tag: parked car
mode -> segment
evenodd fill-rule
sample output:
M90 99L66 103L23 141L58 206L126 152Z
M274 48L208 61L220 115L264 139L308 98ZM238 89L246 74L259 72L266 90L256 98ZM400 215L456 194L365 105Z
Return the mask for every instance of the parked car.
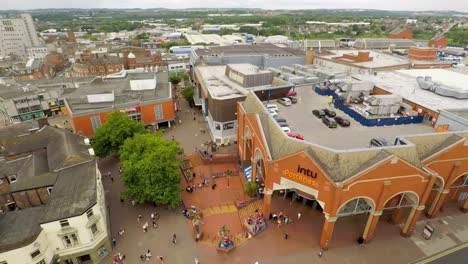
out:
M337 126L337 122L336 124L335 120L332 119L327 117L323 117L325 118L322 118L322 122L330 128L336 128Z
M370 147L378 147L389 146L390 144L389 145L388 141L381 137L376 137L378 138L372 138L370 142Z
M275 120L277 122L287 122L287 120L281 117L276 117Z
M271 110L271 112L269 109L268 113L274 118L278 117L278 115L275 111Z
M325 116L325 112L322 110L313 110L312 113L318 118L324 118Z
M288 123L282 122L278 122L278 125L281 127L289 127Z
M273 114L278 114L276 110L271 109L267 109L267 112L271 114L272 114L275 113Z
M268 109L274 110L274 111L278 112L278 106L275 104L267 104L264 106Z
M286 134L289 135L287 136L301 140L304 140L304 136L300 134L294 132L290 132Z
M281 98L277 100L278 102L279 103L285 106L291 106L292 104L291 100L289 98L285 97L283 98Z
M287 96L289 97L290 96L297 96L297 92L293 90L291 90L289 91Z
M326 116L330 117L334 117L336 116L336 112L330 109L324 108L326 109L322 109L324 112Z
M288 127L282 127L280 128L284 131L283 132L287 133L291 132L291 129Z
M297 97L295 96L288 96L288 97L294 105L295 104L297 103Z
M334 117L334 119L338 124L339 125L343 127L348 127L350 126L350 122L349 120L339 116L335 116L337 117Z

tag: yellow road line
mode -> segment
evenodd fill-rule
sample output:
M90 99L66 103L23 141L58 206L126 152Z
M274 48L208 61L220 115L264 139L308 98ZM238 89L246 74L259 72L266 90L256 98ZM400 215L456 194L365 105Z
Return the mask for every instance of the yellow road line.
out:
M450 249L446 251L441 252L437 254L423 260L419 262L416 262L416 264L425 264L431 262L435 260L443 257L454 252L464 249L466 247L468 247L468 243L465 243Z

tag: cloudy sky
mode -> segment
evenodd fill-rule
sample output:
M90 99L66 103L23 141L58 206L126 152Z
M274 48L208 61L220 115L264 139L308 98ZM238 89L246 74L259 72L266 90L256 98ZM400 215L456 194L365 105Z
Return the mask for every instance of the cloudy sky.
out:
M280 9L289 9L352 8L381 9L392 10L455 10L468 12L468 0L447 0L443 1L439 0L226 0L222 1L218 0L0 0L0 9L28 9L51 8L154 8L158 7L173 8L193 8L199 7L222 8L234 8L238 7L249 8Z

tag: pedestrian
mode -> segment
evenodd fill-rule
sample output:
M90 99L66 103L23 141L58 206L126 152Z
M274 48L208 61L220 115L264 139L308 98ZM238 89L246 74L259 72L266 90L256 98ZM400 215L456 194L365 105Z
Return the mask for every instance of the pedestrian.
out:
M165 263L164 262L163 257L161 256L156 257L160 260L161 264Z
M110 175L111 182L114 182L114 178L111 176Z
M152 214L151 212L150 218L154 221L155 220L155 216L154 211Z
M318 255L320 258L323 256L324 251L321 247Z
M297 215L299 221L301 217L301 213L299 211Z
M176 234L173 234L173 239L172 240L173 244L176 244Z
M140 255L140 259L142 263L145 259L145 255Z
M181 118L180 120L179 118L179 124L183 123L182 122Z
M145 222L145 223L142 228L143 228L143 231L144 233L147 232L148 222Z
M111 172L109 171L108 170L107 176L110 177L111 176Z
M112 241L111 239L113 247L117 246L116 245L116 238L114 237L112 237Z
M172 135L172 139L174 142L175 138L174 135Z
M125 231L123 230L125 229L121 228L120 229L118 233L119 236L123 236Z
M158 228L158 226L155 220L153 220L152 223L153 228Z
M195 259L195 264L200 264L199 260L196 256Z
M288 239L288 235L287 231L284 235L284 239L287 240Z
M141 219L142 219L142 215L140 213L137 218L138 223L140 223Z
M131 201L133 208L136 204L136 201L134 200Z
M149 248L145 254L145 258L148 262L152 256L151 251L150 252Z

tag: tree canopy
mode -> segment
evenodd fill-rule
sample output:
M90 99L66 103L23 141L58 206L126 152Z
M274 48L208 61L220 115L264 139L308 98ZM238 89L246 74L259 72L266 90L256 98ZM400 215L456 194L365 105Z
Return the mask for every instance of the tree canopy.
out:
M178 82L179 84L182 79L181 75L177 74L171 74L169 77L169 81L170 81L172 85L177 86Z
M115 111L106 117L106 123L98 128L95 134L95 140L93 146L95 153L98 157L102 157L107 155L111 153L117 153L125 140L132 137L138 133L145 133L145 129L143 123L132 120L127 114Z
M182 150L176 141L167 140L159 133L155 134L138 134L131 138L127 139L121 148L120 154L123 170L122 177L126 190L120 195L124 199L131 199L140 203L147 202L153 202L159 205L167 205L174 208L181 204L182 199L181 194L180 182L181 178L180 167L180 162L177 156Z
M193 87L189 86L190 87L186 87L183 91L182 89L182 95L189 104L191 107L193 103L194 89Z

